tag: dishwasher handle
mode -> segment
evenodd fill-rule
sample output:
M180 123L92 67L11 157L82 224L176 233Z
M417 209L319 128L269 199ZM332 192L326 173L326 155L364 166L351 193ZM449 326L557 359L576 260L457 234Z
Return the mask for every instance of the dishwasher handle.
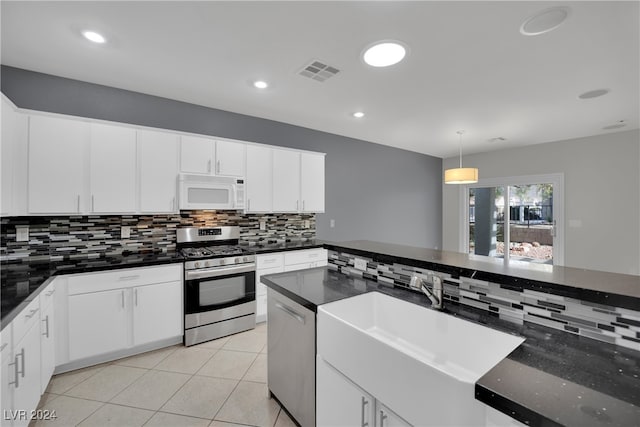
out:
M296 311L289 307L279 302L275 302L275 307L283 311L287 314L295 319L299 322L303 324L305 324L305 316L298 313Z

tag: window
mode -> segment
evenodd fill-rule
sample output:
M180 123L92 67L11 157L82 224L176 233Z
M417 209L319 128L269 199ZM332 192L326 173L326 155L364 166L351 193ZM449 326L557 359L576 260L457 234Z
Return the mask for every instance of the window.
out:
M461 247L463 251L472 254L534 263L564 265L563 242L563 174L552 174L548 175L513 177L482 180L475 184L466 186L463 192L465 211Z

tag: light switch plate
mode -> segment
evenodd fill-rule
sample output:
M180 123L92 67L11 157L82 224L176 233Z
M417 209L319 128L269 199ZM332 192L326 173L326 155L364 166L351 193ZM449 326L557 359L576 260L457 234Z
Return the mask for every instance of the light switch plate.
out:
M367 267L367 261L363 259L355 258L354 261L354 267L359 270L364 271L366 271Z
M28 242L29 240L29 226L16 226L16 241L19 242Z
M330 228L334 228L335 226L335 221L334 219L330 219Z
M122 226L121 229L121 238L130 238L131 227L129 226Z

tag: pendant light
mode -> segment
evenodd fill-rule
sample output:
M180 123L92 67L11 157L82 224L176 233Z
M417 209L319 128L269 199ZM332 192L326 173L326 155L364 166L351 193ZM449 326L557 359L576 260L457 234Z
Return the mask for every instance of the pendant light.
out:
M459 167L445 170L444 179L445 184L465 184L476 183L478 180L478 168L462 168L462 136L465 131L461 130L456 132L459 136Z

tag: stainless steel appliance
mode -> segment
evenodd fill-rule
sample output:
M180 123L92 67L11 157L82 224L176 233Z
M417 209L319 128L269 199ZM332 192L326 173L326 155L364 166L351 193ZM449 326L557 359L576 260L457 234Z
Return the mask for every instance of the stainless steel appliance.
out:
M240 210L244 209L245 189L244 179L240 178L186 174L180 174L178 178L178 186L179 208L184 210L199 209L231 209Z
M268 388L272 396L274 396L296 421L300 425L306 427L314 427L316 414L315 397L315 383L316 373L315 369L316 353L316 322L315 313L276 291L267 287L268 319L267 329L268 363Z
M244 252L242 248L238 246L239 226L202 228L190 227L177 229L177 240L178 248L185 259L184 268L185 287L184 292L185 327L184 344L189 346L253 328L255 327L255 256Z

